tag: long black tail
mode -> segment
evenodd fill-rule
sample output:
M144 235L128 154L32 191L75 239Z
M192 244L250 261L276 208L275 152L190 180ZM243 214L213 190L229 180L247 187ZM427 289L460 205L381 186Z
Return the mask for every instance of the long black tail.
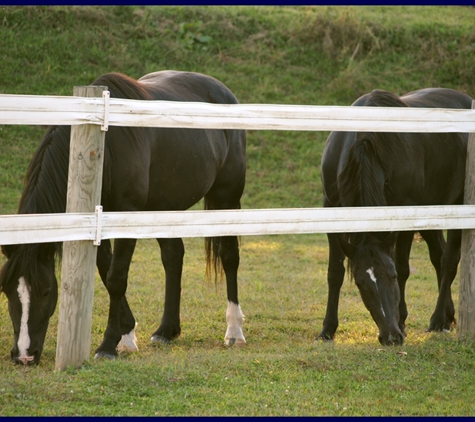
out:
M219 253L220 247L221 237L205 237L206 268L206 280L209 282L214 275L214 283L217 284L222 278L224 272ZM204 209L208 210L210 209L208 200L205 197L204 202Z

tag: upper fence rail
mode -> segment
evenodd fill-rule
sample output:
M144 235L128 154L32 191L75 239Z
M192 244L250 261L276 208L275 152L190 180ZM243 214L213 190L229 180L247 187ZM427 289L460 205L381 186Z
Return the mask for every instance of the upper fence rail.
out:
M145 101L111 98L107 96L94 98L55 96L15 95L1 94L0 99L0 125L68 125L95 124L103 126L118 126L229 129L263 130L318 131L361 131L384 132L475 132L475 109L457 109L394 107L316 106L312 105L258 104L214 104L199 102Z

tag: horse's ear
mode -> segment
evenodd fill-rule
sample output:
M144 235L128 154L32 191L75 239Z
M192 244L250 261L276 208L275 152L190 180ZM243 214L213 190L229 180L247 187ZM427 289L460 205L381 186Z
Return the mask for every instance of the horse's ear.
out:
M356 247L348 242L340 235L337 236L337 237L339 245L344 254L352 261L356 253L357 249Z

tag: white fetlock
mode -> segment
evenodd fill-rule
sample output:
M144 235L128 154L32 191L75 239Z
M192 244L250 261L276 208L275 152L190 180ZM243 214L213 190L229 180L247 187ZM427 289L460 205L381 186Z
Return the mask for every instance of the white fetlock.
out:
M118 345L117 344L117 349L119 352L132 353L138 351L137 340L135 333L135 329L137 326L137 322L134 329L133 329L127 334L122 335L122 337Z
M243 346L246 342L243 333L242 328L244 320L244 316L241 309L240 305L235 304L231 302L228 302L228 306L226 314L226 320L228 325L224 341L227 346Z

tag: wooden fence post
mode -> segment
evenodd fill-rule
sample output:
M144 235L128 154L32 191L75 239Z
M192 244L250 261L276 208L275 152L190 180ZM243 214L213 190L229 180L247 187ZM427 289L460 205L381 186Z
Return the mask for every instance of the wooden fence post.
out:
M457 326L457 333L459 338L475 339L475 229L467 229L462 231L461 261L460 276L459 305L459 320ZM467 150L466 172L465 179L464 200L464 204L475 204L475 132L470 132ZM475 109L475 100L472 103L472 109Z
M55 370L64 370L69 366L79 367L89 358L91 343L92 312L97 248L92 241L70 241L63 244L63 249L60 302ZM66 212L95 212L95 206L100 204L102 183L105 131L98 125L85 124L72 126L71 131L68 185ZM102 86L74 87L73 95L85 97L102 97L102 92L109 88Z

